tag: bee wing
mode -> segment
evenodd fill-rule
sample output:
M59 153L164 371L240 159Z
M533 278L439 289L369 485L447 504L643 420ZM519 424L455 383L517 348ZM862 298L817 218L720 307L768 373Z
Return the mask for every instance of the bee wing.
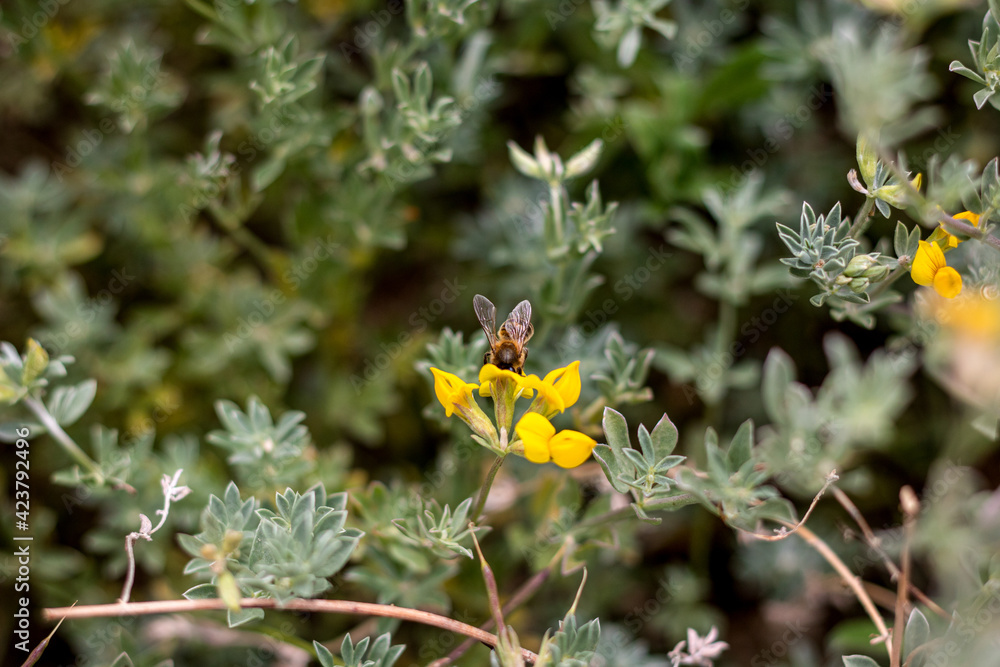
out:
M530 321L531 317L531 305L528 300L524 300L515 307L502 327L510 338L517 343L522 345L528 341L533 334L533 326Z
M474 298L473 305L478 320L486 334L491 348L497 343L496 333L496 309L493 303L485 297L477 294Z

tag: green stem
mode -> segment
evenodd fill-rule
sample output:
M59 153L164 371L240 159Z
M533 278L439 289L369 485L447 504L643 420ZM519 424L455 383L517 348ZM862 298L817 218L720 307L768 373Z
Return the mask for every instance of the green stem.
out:
M735 338L737 331L737 308L731 301L720 301L719 316L719 331L717 345L717 350L721 356L725 357L728 353L731 345Z
M996 250L1000 252L1000 239L973 225L963 220L959 220L946 215L942 214L940 221L945 230L953 234L962 234L968 236L984 243Z
M49 433L73 459L95 477L100 485L104 483L104 477L99 465L88 456L62 428L40 400L30 397L25 397L22 402L32 411Z
M566 548L565 542L549 562L546 567L534 575L512 595L502 609L503 614L508 615L519 607L533 595L550 576L554 568L561 558ZM439 659L429 664L428 667L446 667L462 656L477 643L472 638L466 640L444 658ZM491 618L480 625L480 629L487 632L493 627L494 622Z
M729 352L731 346L735 339L737 331L737 306L729 300L722 300L719 304L719 314L718 329L716 339L716 353L718 361L731 359ZM721 413L721 405L725 396L725 390L719 394L718 400L711 402L706 401L706 419L710 425L718 427L718 423ZM725 372L713 382L724 382ZM728 366L723 370L728 370L732 366Z
M855 239L866 231L871 222L871 213L876 200L875 197L868 196L864 204L858 213L848 233L849 238Z
M556 247L563 247L565 240L563 201L561 194L561 184L557 183L549 183L549 187L550 205L552 209L554 232L556 243Z
M870 292L869 296L872 301L874 300L883 293L898 279L909 272L910 268L900 265L894 270L880 283Z
M493 463L480 490L475 509L472 515L472 520L477 523L481 515L494 480L502 465L505 459L506 454L497 457Z
M598 526L630 516L635 516L631 504L617 509L609 511L581 522L571 528L570 532L576 532L584 529ZM694 502L693 497L687 492L673 496L650 500L643 505L643 509L650 511L655 511L659 509L668 509L672 506L681 506Z

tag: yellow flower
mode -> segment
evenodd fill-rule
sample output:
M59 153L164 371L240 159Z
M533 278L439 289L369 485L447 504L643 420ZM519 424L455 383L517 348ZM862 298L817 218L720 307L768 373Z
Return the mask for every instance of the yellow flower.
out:
M922 240L911 267L911 277L916 284L926 286L933 286L936 292L946 298L953 298L959 294L962 288L962 279L960 275L954 268L947 266L942 249L935 243L931 243Z
M456 375L431 367L431 371L434 377L434 389L437 398L445 409L446 416L450 417L455 413L461 419L479 436L485 441L485 447L498 448L500 440L496 429L491 421L476 402L473 396L473 391L479 388L478 384L466 382Z
M943 226L938 226L927 239L930 243L936 243L945 252L956 247L963 241L947 231ZM951 217L967 221L975 227L978 227L980 219L979 215L970 211L965 211Z
M564 468L572 468L580 465L589 458L597 442L585 434L571 430L564 430L557 433L555 429L546 417L536 412L529 412L522 417L515 429L524 446L524 456L530 461L541 464L551 461Z
M539 412L548 418L563 411L577 402L581 392L581 382L579 369L580 361L575 361L565 367L557 368L546 375L544 379L539 381L533 385L538 389L539 394L528 410L534 412Z
M975 338L1000 344L1000 300L987 298L973 289L972 294L965 295L960 299L944 303L936 312L937 321L956 333L969 338Z
M500 378L507 378L512 380L515 386L523 390L522 395L529 398L533 396L533 392L532 388L538 379L537 376L532 375L526 376L507 370L502 369L492 364L486 364L482 366L479 375L480 384L479 387L479 392L481 396L488 397L494 395L490 385L495 385Z
M431 367L431 371L434 377L434 388L436 396L446 411L446 416L450 417L458 409L470 409L473 402L472 391L479 388L477 384L465 382L456 375Z

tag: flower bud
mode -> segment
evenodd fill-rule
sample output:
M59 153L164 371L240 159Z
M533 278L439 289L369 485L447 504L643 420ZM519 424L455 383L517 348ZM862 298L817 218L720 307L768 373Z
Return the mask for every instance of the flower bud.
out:
M856 150L856 156L861 175L867 185L871 187L874 182L877 160L877 156L875 148L876 141L874 141L864 133L858 135Z
M873 283L878 282L886 278L890 271L889 267L885 265L874 265L861 274L864 277L869 279Z
M230 554L236 551L239 547L243 539L243 535L242 532L230 529L226 531L223 540L223 548L226 554Z
M859 277L852 280L849 286L852 292L857 293L861 293L865 291L870 284L870 282L867 278Z
M860 276L871 267L877 263L877 260L869 255L863 254L855 256L851 259L843 273L843 275L853 278Z
M871 193L877 198L887 203L896 208L901 209L911 203L911 199L910 188L902 184L894 184L881 187ZM910 186L914 190L919 191L922 183L922 174L917 174L917 176L910 181Z

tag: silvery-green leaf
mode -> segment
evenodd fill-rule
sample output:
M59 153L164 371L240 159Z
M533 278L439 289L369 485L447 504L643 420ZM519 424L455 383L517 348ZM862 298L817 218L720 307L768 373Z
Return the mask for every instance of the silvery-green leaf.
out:
M565 178L567 179L582 175L591 170L599 158L603 148L603 142L599 139L595 139L583 149L571 157L567 162L565 168Z
M620 67L625 68L630 67L634 62L641 44L641 27L634 25L624 34L619 43L617 53L617 60Z
M517 170L528 177L540 180L546 180L546 176L540 166L532 156L522 149L514 141L507 141L511 161Z

